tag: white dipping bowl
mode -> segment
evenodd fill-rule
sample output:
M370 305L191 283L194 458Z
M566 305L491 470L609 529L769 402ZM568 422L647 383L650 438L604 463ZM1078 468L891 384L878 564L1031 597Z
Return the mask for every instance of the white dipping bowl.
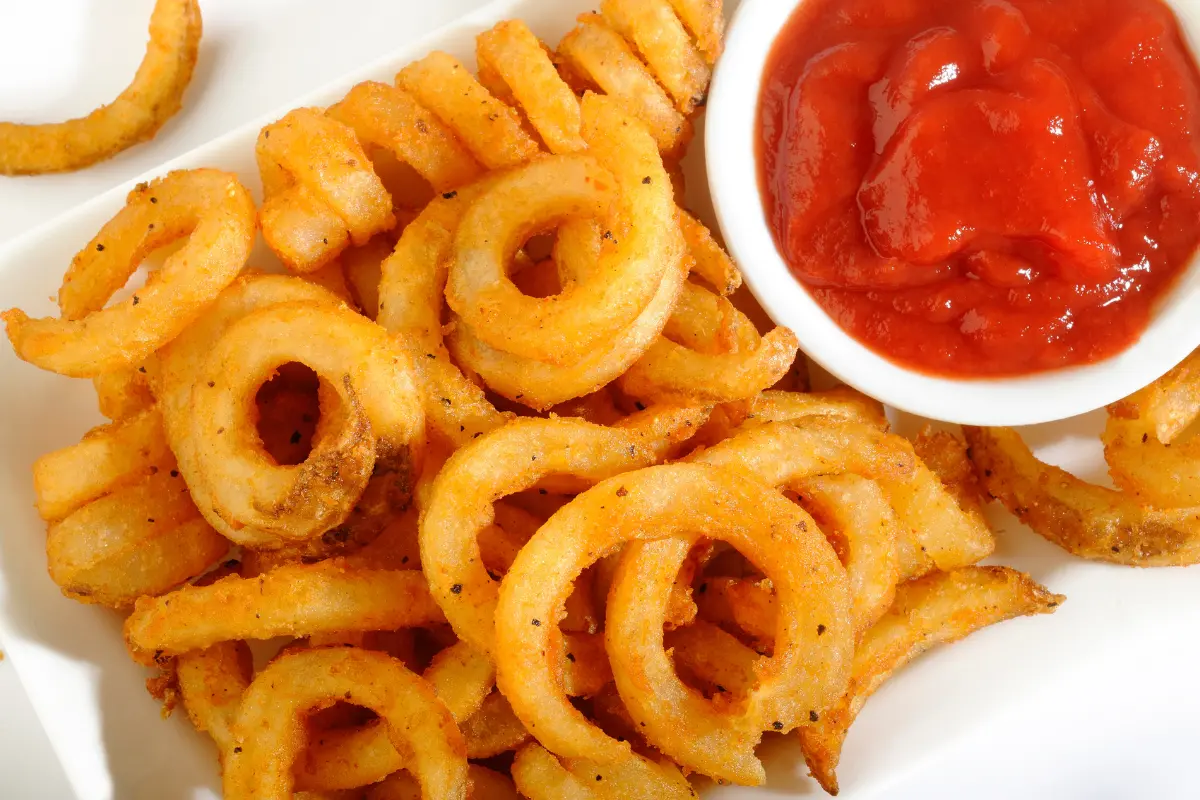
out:
M803 351L836 378L896 409L947 422L986 426L1039 424L1075 416L1115 402L1159 378L1200 345L1200 258L1195 258L1170 292L1161 297L1146 331L1128 350L1101 362L1020 377L960 380L923 374L890 361L862 345L831 319L790 272L770 231L760 190L757 157L758 107L765 63L782 28L803 0L742 0L729 29L724 52L713 80L706 111L705 152L708 178L715 210L729 250L739 264L749 288L774 321L795 331ZM1170 0L1193 54L1200 39L1200 1Z

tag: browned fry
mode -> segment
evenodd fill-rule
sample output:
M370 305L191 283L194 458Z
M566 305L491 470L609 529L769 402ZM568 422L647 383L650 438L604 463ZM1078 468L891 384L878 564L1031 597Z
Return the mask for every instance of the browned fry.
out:
M763 652L768 652L772 647L776 628L777 604L769 581L756 581L748 579L722 578L711 578L702 582L695 593L701 618L726 628L743 632Z
M527 534L510 525L504 525L498 521L484 528L480 531L478 540L482 562L489 571L500 577L507 571L520 549L532 533ZM498 518L500 505L496 503Z
M1180 364L1154 383L1108 408L1112 417L1123 419L1143 419L1153 427L1154 438L1165 444L1170 444L1194 422L1200 410L1200 350L1196 350Z
M534 742L522 748L515 757L512 769L514 782L522 796L535 800L589 800L594 797L589 787L578 778L565 769L555 756Z
M1066 598L1051 593L1026 575L1006 567L966 567L945 573L937 572L899 586L893 607L865 635L856 649L848 691L834 707L825 711L815 723L799 730L801 747L812 774L830 794L836 795L839 788L835 772L847 731L868 698L894 672L936 644L954 642L982 628L1018 616L1052 613Z
M755 678L753 669L759 658L759 654L739 641L736 637L714 624L699 620L692 625L676 629L666 634L664 643L673 650L675 667L713 693L729 692L736 695L752 690Z
M552 408L549 413L570 417L579 417L593 423L603 425L613 425L623 416L620 409L616 405L611 387L606 387L596 392L564 403Z
M596 694L613 679L605 650L603 634L573 633L566 633L559 637L552 637L551 646L561 649L559 657L562 668L562 685L565 693L574 697L589 697Z
M463 723L463 734L467 744L468 757L474 759L488 758L516 749L531 737L513 712L508 702L499 691L490 694L484 701L479 711Z
M706 415L702 409L654 408L626 420L620 428L606 428L570 418L517 420L484 436L456 452L437 476L422 518L420 534L423 568L436 598L459 636L490 652L493 635L493 612L500 587L480 557L478 534L493 522L493 500L532 487L548 475L569 475L590 481L660 460L673 443Z
M374 170L353 129L316 108L298 108L261 130L256 146L256 157L263 186L264 199L259 218L264 238L271 249L290 270L300 273L314 272L329 263L350 244L363 245L373 236L396 225L392 200Z
M803 417L791 423L778 422L748 428L731 438L693 456L689 459L746 473L771 486L787 486L798 480L824 475L851 473L878 480L903 480L912 476L919 465L907 440L854 420L822 415Z
M689 783L676 766L666 759L654 761L637 754L617 763L603 764L583 759L558 759L536 743L530 743L518 752L513 764L513 778L522 796L535 800L626 800L630 798L654 798L658 800L690 800L696 796Z
M851 474L818 477L806 480L800 487L802 503L814 516L834 546L847 570L853 604L852 613L856 634L860 635L887 610L893 601L895 586L901 577L898 543L906 533L877 483Z
M702 355L754 352L761 340L752 323L725 298L689 281L685 283L678 302L663 331L663 337L673 343Z
M692 582L700 566L700 553L711 549L711 542L705 542L696 546L675 577L667 604L665 623L668 629L692 624L697 616L697 606L693 595ZM605 606L614 576L620 560L619 554L613 554L602 559L587 571L593 574L592 598L596 607L601 609Z
M488 769L477 764L469 764L468 775L471 787L468 796L472 800L521 800L511 780L507 775ZM422 800L421 788L417 780L408 772L400 771L393 774L383 781L367 788L365 794L356 792L344 800ZM298 800L324 800L329 795L325 793L318 797L303 797L297 795ZM342 800L341 795L337 795L329 800Z
M293 766L297 791L323 792L357 788L380 781L405 766L405 762L391 743L381 723L373 721L361 726L328 730L313 739Z
M595 602L594 596L595 570L586 570L576 579L574 589L565 602L564 616L560 623L560 629L567 632L584 633L596 633L602 624L602 611Z
M14 351L23 360L59 374L86 378L145 364L148 358L181 334L236 278L246 264L255 236L255 207L251 195L233 174L213 169L174 170L163 177L136 186L127 197L126 203L73 258L58 293L59 317L31 318L18 308L0 313ZM131 278L149 253L182 241L182 247L172 252L141 288L123 300L112 302L116 292Z
M246 691L233 729L235 745L227 754L224 765L224 795L228 798L290 798L295 787L294 764L299 760L307 739L302 721L308 713L343 701L375 711L390 743L411 755L406 766L418 779L426 796L458 800L466 800L468 787L466 746L451 716L428 683L385 654L349 647L305 650L279 657L259 673Z
M779 326L760 338L748 319L722 298L714 297L711 303L702 301L708 290L686 282L683 299L664 332L620 379L620 386L625 393L643 400L658 401L689 399L695 402L727 402L751 399L780 380L788 371L798 352L798 341L791 330ZM723 343L719 337L723 331L730 331ZM710 342L721 342L720 350Z
M736 265L722 247L714 239L711 231L702 223L686 211L679 209L679 220L684 237L694 261L692 272L705 280L719 295L726 296L737 290L742 284L742 277Z
M513 749L528 737L499 692L491 692L487 677L490 660L460 641L439 653L424 675L461 725L473 758L487 757L475 754L491 751L493 755ZM382 726L375 721L360 726L326 731L311 743L295 767L297 788L309 791L331 791L361 787L378 781L406 766L405 758L394 748ZM565 686L573 693L595 694L611 680L601 636L568 634L563 639L562 670ZM455 683L460 680L470 684L467 691ZM454 690L443 695L443 689Z
M936 431L927 425L912 443L918 456L932 472L936 475L966 513L980 514L984 495L964 443L952 434L943 430Z
M541 621L554 620L575 576L597 559L623 545L621 561L608 594L605 643L617 687L635 719L646 726L647 739L678 762L709 775L751 783L762 780L761 765L752 752L762 730L797 724L808 708L821 707L839 695L851 652L848 593L843 569L807 514L768 487L734 472L706 465L677 463L620 474L589 489L552 517L525 547L504 580L496 613L497 684L539 741L561 755L611 762L626 757L630 745L609 738L569 704L549 653L555 630ZM677 574L690 555L699 530L729 541L774 579L780 593L774 658L760 670L752 697L739 707L714 706L678 681L663 645L666 610ZM796 616L800 604L806 619L823 619L831 634L822 636Z
M994 537L977 504L967 495L960 501L953 486L947 486L921 459L916 459L914 469L901 475L880 475L876 480L905 530L897 540L901 579L917 577L935 569L947 570L976 563L990 555L995 546ZM888 425L880 404L852 390L841 389L831 392L811 393L764 392L755 403L746 426L760 426L767 422L796 424L815 415L846 419L884 431ZM831 446L826 440L813 449Z
M591 717L596 724L609 735L632 742L635 750L644 751L648 746L640 731L640 726L633 720L623 702L614 684L609 684L590 699Z
M426 412L431 427L444 440L461 447L479 435L502 425L511 415L502 414L487 400L482 389L466 377L450 359L444 344L441 317L446 279L446 262L452 252L454 233L470 203L486 185L486 180L483 185L448 193L434 200L403 232L393 252L381 265L378 322L409 350L426 399Z
M743 276L712 230L684 209L683 157L724 36L722 0L601 0L554 49L518 19L503 21L477 36L475 65L436 51L400 69L392 83L361 81L333 104L291 109L259 130L254 151L261 193L216 169L180 170L134 188L125 205L73 258L57 296L59 317L32 320L17 308L0 314L17 357L49 371L92 380L101 413L113 421L33 466L38 510L47 522L48 573L68 597L121 610L126 647L135 662L158 670L146 685L166 708L182 701L194 727L214 741L228 800L295 797L301 800L695 798L687 773L747 783L764 779L754 748L765 731L789 732L841 694L854 646L847 572L805 508L742 469L681 461L744 432L769 386L801 386L795 335L732 300ZM76 169L150 137L176 110L193 71L201 29L198 0L155 0L147 54L133 82L113 104L61 125L0 125L0 175ZM872 477L908 474L912 454L866 422L867 450L848 459ZM499 635L500 596L527 591L534 636ZM702 577L717 542L749 552L737 577ZM701 616L702 609L759 645L764 656ZM252 254L258 232L287 276ZM148 258L146 285L114 300ZM826 465L840 430L804 463ZM587 716L627 727L609 742ZM607 505L615 522L595 525Z
M418 541L418 515L415 508L411 507L388 522L378 536L345 557L345 564L378 569L407 570L419 570L421 565Z
M985 489L1004 504L1016 517L1041 536L1079 557L1131 566L1182 566L1200 562L1200 507L1159 509L1142 505L1120 492L1084 482L1067 472L1037 460L1015 430L1004 428L968 428L963 428L971 449L971 456Z
M257 429L265 450L279 465L294 465L302 463L310 453L321 413L319 399L319 379L313 371L300 364L292 363L280 366L275 378L260 387L256 395Z
M859 421L885 431L889 428L882 404L852 389L842 387L822 392L763 391L755 400L746 421L748 425L758 425L773 422L784 422L814 415L827 415Z

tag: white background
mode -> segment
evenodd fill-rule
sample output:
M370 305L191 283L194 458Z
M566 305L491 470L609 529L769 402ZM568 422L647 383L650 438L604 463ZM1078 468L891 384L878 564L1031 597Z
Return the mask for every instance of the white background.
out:
M150 141L94 167L73 174L0 179L0 244L106 190L329 81L482 4L484 0L216 0L201 0L204 30L199 62L182 110ZM144 53L152 0L0 0L0 119L21 122L55 121L81 115L115 97L132 77ZM71 791L9 662L0 662L0 796L6 800L71 799ZM29 269L64 270L63 264L29 264Z
M920 661L873 698L847 745L841 773L849 794L873 800L1011 800L1017 797L1041 800L1192 800L1200 795L1194 756L1200 746L1200 695L1194 675L1200 660L1200 573L1189 571L1142 572L1081 563L1030 534L1016 530L1006 520L997 560L1025 570L1070 598L1054 617L1006 623ZM153 142L77 175L0 180L0 243L78 203L368 61L483 2L476 0L341 0L337 4L323 0L203 0L207 31L200 69L181 112ZM140 60L151 0L0 0L0 119L56 119L80 113L117 94ZM8 664L0 664L0 800L69 799L69 790ZM1030 433L1043 456L1097 479L1103 475L1093 419ZM792 752L776 759L787 766L775 773L773 790L715 792L713 797L820 797ZM6 529L6 509L0 508L0 536L38 534L25 527ZM57 281L64 264L30 262L28 270L46 270ZM779 756L779 736L766 749ZM563 0L536 0L550 8Z

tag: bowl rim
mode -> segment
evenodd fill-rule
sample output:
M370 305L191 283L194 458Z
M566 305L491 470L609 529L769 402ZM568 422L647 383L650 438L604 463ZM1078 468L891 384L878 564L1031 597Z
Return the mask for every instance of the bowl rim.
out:
M956 379L926 374L898 365L861 344L831 319L792 275L777 248L766 217L759 185L756 120L765 62L783 25L805 0L743 0L729 25L724 52L715 70L707 104L704 151L713 208L728 249L741 268L747 286L774 321L795 331L803 353L839 380L899 410L940 421L972 425L1010 426L1040 424L1076 416L1113 403L1158 379L1200 346L1200 324L1193 319L1200 306L1200 251L1159 302L1143 335L1125 351L1091 364L1017 377ZM1175 0L1167 0L1194 55L1200 32L1200 11Z

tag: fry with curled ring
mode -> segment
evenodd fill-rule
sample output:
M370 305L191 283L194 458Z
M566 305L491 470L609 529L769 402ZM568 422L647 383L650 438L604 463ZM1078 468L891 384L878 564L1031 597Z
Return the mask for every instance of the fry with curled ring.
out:
M651 137L609 98L587 94L582 105L587 155L547 157L507 174L475 201L457 230L446 288L446 300L457 316L448 344L459 363L479 374L489 387L510 399L540 410L591 393L618 377L644 353L666 324L686 277L685 245L667 177ZM555 259L567 288L552 298L533 298L523 294L508 277L508 265L526 237L558 225Z
M504 21L477 37L478 77L452 55L436 51L398 71L393 86L374 81L361 82L329 110L300 109L262 130L257 149L266 197L262 218L265 240L289 268L299 272L316 271L336 257L348 244L393 227L387 210L394 201L372 159L382 152L412 168L438 194L461 189L487 171L514 168L545 153L564 154L585 150L580 98L586 90L600 90L625 113L648 128L657 148L672 158L679 156L692 135L691 114L704 98L723 30L721 3L705 0L606 2L600 14L584 17L554 53L519 20ZM354 204L345 189L358 185L362 203Z
M139 364L160 347L172 340L236 278L248 259L256 228L254 204L248 192L232 174L211 169L177 171L131 191L124 206L73 259L58 295L60 317L32 319L16 308L0 314L7 326L8 337L19 357L41 368L69 376L90 378ZM186 237L185 246L168 257L161 269L151 275L144 287L125 300L107 308L106 304L133 274L148 253Z
M494 652L493 620L499 589L498 583L488 573L481 557L478 535L494 521L494 501L531 487L549 475L568 475L588 483L662 460L669 446L700 426L705 416L703 409L650 409L627 420L621 427L611 428L569 418L516 420L454 453L436 479L422 517L420 532L422 566L433 594L458 636L486 653Z
M292 766L305 741L302 714L343 701L365 706L379 714L396 749L414 754L410 767L420 784L423 798L430 800L466 800L469 785L466 744L451 715L428 683L385 654L353 648L322 648L281 656L258 675L244 694L232 734L235 745L225 758L224 793L227 800L283 800L292 796Z
M692 759L714 777L750 784L762 783L765 773L753 750L765 730L789 730L809 722L844 692L853 646L847 577L832 548L807 513L766 485L727 470L700 464L672 464L627 473L602 481L557 512L524 547L503 581L495 617L498 684L520 718L546 748L560 755L609 763L629 758L629 743L614 740L587 720L566 699L545 654L573 579L598 558L625 546L618 578L609 596L607 648L615 666L635 652L647 670L629 683L615 670L618 688L635 720L646 725L648 739L678 756L686 743ZM726 540L773 581L780 603L774 654L757 665L755 687L729 704L714 704L678 680L663 646L662 631L671 584L690 545L700 536ZM660 703L680 708L678 714L646 713ZM650 728L670 718L673 729ZM668 558L650 558L650 548Z
M245 525L287 539L310 539L345 521L373 474L383 469L395 475L395 491L410 494L424 439L424 414L408 357L379 326L346 308L326 304L286 303L253 312L232 324L217 343L193 388L193 428L199 467L211 489L215 512L231 524ZM345 420L339 429L317 439L306 461L293 467L275 464L264 454L248 411L249 401L280 365L293 362L308 365L336 395Z
M343 302L331 293L311 283L292 277L248 274L238 278L220 294L206 313L160 350L149 363L147 371L150 388L158 402L168 443L178 462L178 468L202 514L215 529L235 543L253 548L276 549L283 546L283 540L267 531L227 520L215 510L214 491L201 467L200 443L193 434L194 416L193 392L200 375L218 342L232 324L251 312L290 302L322 303L337 306ZM335 428L344 414L331 389L323 386L319 391L323 406L319 428Z
M252 275L236 280L204 317L161 351L150 380L162 406L167 436L198 507L215 529L237 543L260 549L278 549L288 542L311 540L346 521L367 490L380 501L381 521L408 503L424 440L424 413L408 356L382 328L349 310L339 297L296 277ZM317 424L312 452L298 465L279 465L264 449L249 413L255 392L282 364L298 362L312 366L320 378L321 416ZM230 470L239 470L237 480L230 480Z
M182 97L192 77L198 54L202 30L199 0L157 0L149 22L150 42L133 80L112 103L99 107L83 117L55 123L31 124L0 122L0 173L8 175L27 175L77 170L106 159L140 142L150 139L180 109Z
M633 323L648 304L673 265L683 257L684 245L668 180L652 140L608 99L588 94L582 104L583 136L588 148L585 155L552 156L532 162L500 179L469 209L457 233L446 289L447 303L482 342L520 357L558 365L576 363L597 346ZM552 298L534 298L524 295L508 277L508 265L520 246L532 235L568 218L596 218L607 232L591 270Z

